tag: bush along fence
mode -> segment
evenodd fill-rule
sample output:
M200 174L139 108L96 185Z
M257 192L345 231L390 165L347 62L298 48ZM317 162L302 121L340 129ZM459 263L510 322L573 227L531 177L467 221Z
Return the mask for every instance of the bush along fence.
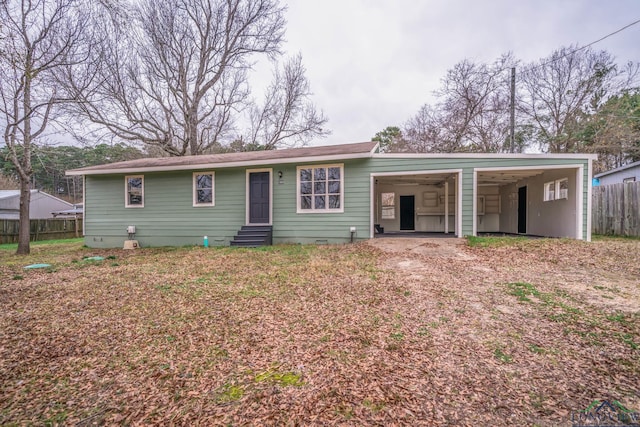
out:
M593 187L592 196L592 232L595 234L629 236L640 236L640 182L629 182L599 186Z
M30 240L33 241L71 238L82 237L82 219L77 219L73 218L69 219L55 218L57 219L36 219L30 220ZM19 220L0 220L0 244L7 243L17 243L19 234Z

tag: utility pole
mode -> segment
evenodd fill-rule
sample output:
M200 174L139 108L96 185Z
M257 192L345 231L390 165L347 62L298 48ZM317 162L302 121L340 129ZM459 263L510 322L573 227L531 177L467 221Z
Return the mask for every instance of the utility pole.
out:
M515 153L515 84L516 68L512 66L511 71L511 94L510 117L510 149L511 153Z

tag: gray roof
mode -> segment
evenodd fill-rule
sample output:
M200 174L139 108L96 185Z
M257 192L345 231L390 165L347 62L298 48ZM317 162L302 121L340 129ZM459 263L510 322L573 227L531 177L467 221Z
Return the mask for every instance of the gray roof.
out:
M282 163L292 163L303 159L307 161L333 160L370 157L377 148L378 142L370 142L273 150L229 153L193 156L150 158L146 158L81 168L67 171L67 175L82 175L116 173L126 173L150 171L163 171L213 168Z
M594 175L594 178L597 178L611 174L629 169L635 167L640 166L640 161L637 161L617 168Z
M20 195L20 190L0 190L0 199L3 199L15 197L19 197ZM33 194L34 193L40 192L39 190L33 189L29 191Z

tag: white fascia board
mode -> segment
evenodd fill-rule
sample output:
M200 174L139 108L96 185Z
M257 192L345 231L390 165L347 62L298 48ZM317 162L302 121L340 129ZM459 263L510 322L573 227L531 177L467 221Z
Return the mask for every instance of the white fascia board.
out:
M399 159L404 158L408 159L425 158L450 158L454 159L458 158L485 159L579 159L577 160L597 159L597 154L580 153L576 154L559 153L545 154L511 154L489 153L403 153L375 153L372 158L390 158Z
M393 172L372 172L371 176L377 177L392 176L417 175L427 175L446 174L461 173L463 169L432 169L428 170L413 170Z
M480 172L503 171L508 171L531 170L540 170L563 169L571 169L578 168L583 166L583 164L564 164L562 165L537 165L505 167L500 166L481 168L474 168L474 170Z
M258 167L277 164L330 162L366 158L371 158L373 153L367 152L358 154L346 155L311 156L283 159L273 159L254 161L245 161L218 163L209 163L169 166L161 166L134 168L110 169L102 169L82 171L78 170L67 171L66 176L83 175L129 174L133 173L140 174L152 172L186 171L184 170L194 171L208 169L215 169L239 167Z

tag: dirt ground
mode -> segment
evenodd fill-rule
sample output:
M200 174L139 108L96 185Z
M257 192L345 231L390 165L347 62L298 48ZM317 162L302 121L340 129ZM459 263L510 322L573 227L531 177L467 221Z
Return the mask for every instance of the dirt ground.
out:
M583 251L577 252L556 253L537 269L532 262L527 270L518 270L516 275L510 275L512 280L519 280L525 277L522 273L536 281L554 282L560 284L567 290L580 296L582 300L605 309L633 313L640 311L640 258L637 252L637 244L630 242L617 247L611 240L606 243L596 242L585 245L579 245ZM477 277L482 276L486 280L510 280L509 275L505 277L504 270L512 273L518 263L508 269L508 264L523 255L523 250L517 246L504 250L493 248L502 255L505 262L492 266L496 259L488 260L468 248L466 240L454 238L380 238L370 240L366 243L385 252L383 266L402 273L407 280L419 283L426 278L432 277L434 270L440 270L440 265L433 260L444 260L460 262ZM620 266L630 266L624 271L619 271L615 266L618 256ZM600 267L605 261L607 266ZM635 269L633 264L638 261Z

